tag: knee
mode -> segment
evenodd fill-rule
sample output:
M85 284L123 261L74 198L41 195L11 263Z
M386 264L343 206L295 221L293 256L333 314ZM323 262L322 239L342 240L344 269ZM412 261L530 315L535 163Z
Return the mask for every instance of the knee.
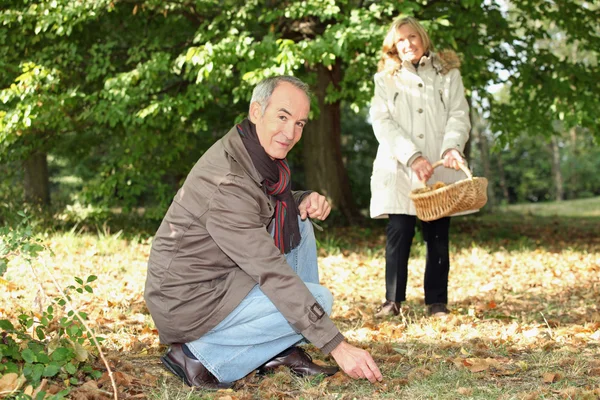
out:
M333 296L329 289L323 286L317 284L313 284L307 283L309 289L317 301L329 316L331 314L333 305Z
M300 233L302 239L306 239L312 237L314 237L314 232L312 224L309 218L307 218L303 220L298 216L299 229Z

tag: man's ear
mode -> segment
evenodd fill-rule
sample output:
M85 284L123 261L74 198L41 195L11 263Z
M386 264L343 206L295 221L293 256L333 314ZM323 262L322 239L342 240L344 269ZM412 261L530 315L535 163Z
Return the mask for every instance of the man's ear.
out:
M255 124L262 115L262 109L261 105L257 102L256 101L250 104L249 120Z

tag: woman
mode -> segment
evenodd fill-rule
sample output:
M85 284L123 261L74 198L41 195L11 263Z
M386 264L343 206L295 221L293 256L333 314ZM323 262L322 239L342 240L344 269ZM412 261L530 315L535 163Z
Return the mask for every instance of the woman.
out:
M458 165L465 163L463 152L470 131L469 111L456 53L449 51L435 54L428 35L416 18L399 18L393 23L384 40L378 71L374 78L375 90L370 111L374 132L379 144L371 181L371 218L388 218L386 253L386 300L375 316L398 315L402 301L406 301L407 268L411 244L415 233L416 215L415 206L408 196L412 189L423 187L424 181L451 183L465 178ZM449 267L448 241L450 217L422 223L422 231L427 250L424 284L425 300L430 315L441 316L448 314L448 298L447 291ZM432 163L443 158L445 168L432 169Z

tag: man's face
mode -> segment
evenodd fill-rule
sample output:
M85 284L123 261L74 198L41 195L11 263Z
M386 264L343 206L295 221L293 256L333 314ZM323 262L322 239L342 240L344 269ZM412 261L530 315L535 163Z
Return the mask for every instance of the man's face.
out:
M283 159L293 147L301 138L303 129L307 121L310 108L310 102L304 91L287 82L282 82L277 85L263 114L260 103L255 102L250 105L250 120L255 124L259 141L267 154L273 159Z

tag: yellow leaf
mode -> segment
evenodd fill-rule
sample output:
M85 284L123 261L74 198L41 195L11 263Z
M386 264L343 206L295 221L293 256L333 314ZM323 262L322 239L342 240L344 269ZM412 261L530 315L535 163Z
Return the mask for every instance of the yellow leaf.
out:
M60 341L59 337L54 337L48 344L48 354L51 355L60 345Z
M12 393L16 391L25 383L25 379L23 375L20 376L15 373L9 373L4 375L0 379L0 393L3 397Z
M78 361L83 362L87 360L88 358L88 353L86 349L80 344L78 342L74 342L74 345L75 355Z
M23 391L24 394L31 397L33 393L33 387L32 385L28 385Z
M552 383L556 382L560 379L560 375L556 373L544 373L542 378L544 383Z
M470 371L475 373L484 371L490 368L490 363L483 359L475 358L476 359L471 359L469 360L471 365L466 367L470 370Z

